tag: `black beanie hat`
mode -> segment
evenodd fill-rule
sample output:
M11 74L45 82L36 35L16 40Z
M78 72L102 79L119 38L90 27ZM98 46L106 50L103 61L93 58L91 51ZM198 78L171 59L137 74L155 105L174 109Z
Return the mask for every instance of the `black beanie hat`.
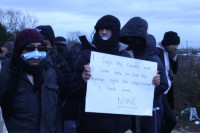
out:
M164 47L170 45L175 45L180 44L180 38L176 32L170 31L168 33L167 31L164 35L164 37L162 41L163 42L161 42Z
M49 40L50 41L52 46L54 46L55 37L54 32L51 26L49 25L43 25L36 27L36 31L37 30L41 33L45 40Z
M64 37L60 36L59 36L55 38L55 44L58 45L67 45L66 39Z
M109 29L113 32L115 33L119 33L120 31L120 23L119 19L114 16L110 15L106 15L104 16L98 20L94 28L95 28L96 32L97 31L101 29L105 29L103 28Z

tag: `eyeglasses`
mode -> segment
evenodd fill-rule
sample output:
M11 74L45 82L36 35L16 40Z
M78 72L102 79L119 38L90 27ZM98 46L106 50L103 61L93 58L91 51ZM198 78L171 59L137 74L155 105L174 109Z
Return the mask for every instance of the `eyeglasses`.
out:
M27 45L23 47L25 48L24 49L28 51L33 51L37 48L38 51L47 51L47 47L44 45L40 45L36 47L33 45Z

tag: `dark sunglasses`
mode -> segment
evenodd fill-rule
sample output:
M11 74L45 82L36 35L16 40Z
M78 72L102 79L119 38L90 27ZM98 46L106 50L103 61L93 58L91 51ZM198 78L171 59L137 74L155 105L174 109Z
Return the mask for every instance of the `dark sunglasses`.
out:
M33 51L37 48L38 51L47 51L47 47L44 45L40 45L36 47L33 45L27 45L23 48L28 51Z

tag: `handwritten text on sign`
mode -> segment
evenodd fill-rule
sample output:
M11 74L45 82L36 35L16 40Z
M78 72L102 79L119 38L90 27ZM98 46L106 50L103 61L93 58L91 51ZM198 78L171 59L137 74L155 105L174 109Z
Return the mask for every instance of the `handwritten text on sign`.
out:
M91 77L87 84L86 102L86 106L85 111L88 112L105 113L116 114L139 115L145 115L152 116L153 99L154 91L154 86L151 81L156 74L157 70L157 63L129 58L112 55L95 52L92 52L90 57Z

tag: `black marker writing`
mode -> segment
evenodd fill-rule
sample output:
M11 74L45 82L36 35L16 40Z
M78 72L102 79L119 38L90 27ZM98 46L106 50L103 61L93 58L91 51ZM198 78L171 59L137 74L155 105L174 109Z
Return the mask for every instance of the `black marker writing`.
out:
M140 82L134 82L133 80L132 84L138 86L142 85L141 84Z
M147 77L147 75L142 74L141 77L146 79Z
M109 60L105 60L103 56L103 58L102 63L105 64L109 67L112 62Z
M135 98L126 98L118 97L117 101L119 105L135 105Z
M115 79L110 79L109 81L113 83L111 84L119 83L119 81Z
M123 79L122 82L126 84L128 84L128 81Z
M122 67L122 63L118 62L117 63L118 66Z
M121 75L120 76L122 75L121 72L113 72L117 75Z
M139 66L133 64L129 64L128 62L127 67L131 67L139 70Z
M106 80L102 78L96 78L92 77L90 79L95 81L99 81L102 82Z
M107 73L109 73L109 70L108 69L104 69L100 68L100 72Z
M117 90L113 87L107 87L108 90L114 91Z
M151 70L150 67L144 67L144 69L149 70Z

